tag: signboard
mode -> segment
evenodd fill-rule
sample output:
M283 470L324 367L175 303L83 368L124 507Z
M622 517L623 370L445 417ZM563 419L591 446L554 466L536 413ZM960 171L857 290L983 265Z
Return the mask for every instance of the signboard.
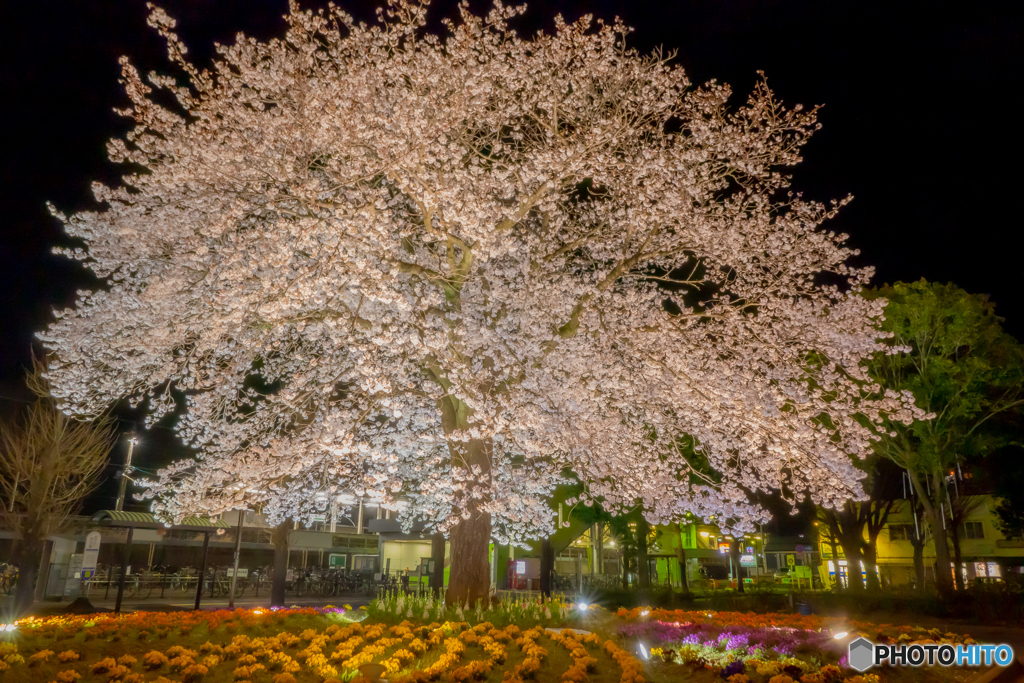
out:
M754 555L754 547L752 546L747 546L746 549L746 554Z
M792 554L787 554L786 556L786 560L787 566L791 568L795 566L795 556Z
M80 583L81 569L83 558L82 554L74 553L70 558L67 571L64 592L64 596L73 596L77 597Z
M238 578L247 578L248 568L238 568ZM226 575L228 578L232 577L235 571L233 567L229 567L226 571Z
M101 543L101 534L97 531L93 531L86 535L84 554L82 558L81 573L81 579L87 579L91 578L95 575L98 559L98 555Z
M745 554L740 556L740 566L746 568L753 568L757 567L756 557L752 554Z
M726 542L719 543L719 552L723 554L728 554L730 549L730 543Z
M333 553L329 555L329 567L338 568L346 568L347 564L347 555Z

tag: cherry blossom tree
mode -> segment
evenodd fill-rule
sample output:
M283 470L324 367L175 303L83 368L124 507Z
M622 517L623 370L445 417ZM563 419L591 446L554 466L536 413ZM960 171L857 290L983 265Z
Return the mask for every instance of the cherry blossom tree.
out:
M730 89L714 82L695 88L668 54L641 55L626 45L623 24L556 19L555 33L523 39L508 24L522 10L499 6L482 18L463 7L443 37L425 31L425 5L393 0L372 27L356 23L339 8L311 13L292 6L285 37L264 43L242 36L205 71L190 63L169 16L155 8L149 21L166 39L178 76L138 74L127 59L121 62L134 130L109 144L111 160L127 165L120 187L94 187L104 210L59 217L85 248L66 250L109 284L62 313L43 337L54 358L49 373L66 411L91 415L121 396L148 402L153 420L182 405L177 430L200 455L165 470L149 485L155 511L171 516L232 509L258 497L275 518L306 518L324 511L341 490L383 497L407 525L417 518L452 538L449 599L474 600L487 593L487 543L516 541L553 531L546 496L571 470L584 485L581 501L613 510L642 503L650 523L668 523L686 514L733 519L741 532L762 516L743 490L807 491L816 502L832 506L862 493L850 456L866 456L883 420L909 421L916 413L910 395L883 391L865 375L865 359L886 350L876 329L885 304L858 296L872 271L850 266L843 236L819 229L844 202L824 206L788 192L790 168L817 125L815 110L783 107L763 81L738 109L727 106ZM701 479L675 443L684 434L721 476Z

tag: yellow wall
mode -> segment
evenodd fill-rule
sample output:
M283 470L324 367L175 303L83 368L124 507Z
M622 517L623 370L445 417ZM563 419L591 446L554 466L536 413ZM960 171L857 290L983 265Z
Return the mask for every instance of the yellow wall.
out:
M998 527L995 509L997 502L992 496L983 496L982 503L968 515L967 521L982 523L984 539L967 539L961 530L960 544L963 561L970 563L974 558L994 560L1024 557L1024 541L1006 539ZM876 543L878 564L884 577L888 574L892 583L898 585L908 582L913 574L913 546L910 540L891 539L889 528L893 525L914 525L914 519L909 505L904 502L888 517L886 525L879 534ZM824 566L831 558L831 548L827 529L824 524L818 524L819 540ZM924 549L924 563L929 573L935 557L934 543L930 538ZM842 548L837 544L836 548L839 558L845 557ZM919 517L918 523L923 534L923 520Z

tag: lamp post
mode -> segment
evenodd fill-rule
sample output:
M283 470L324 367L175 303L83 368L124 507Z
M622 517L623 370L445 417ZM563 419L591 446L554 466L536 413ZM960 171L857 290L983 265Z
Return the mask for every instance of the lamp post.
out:
M128 452L125 465L121 473L119 491L115 508L116 511L122 511L126 492L127 479L132 470L131 463L134 445L139 441L133 433L129 435L128 444Z
M229 601L228 609L233 609L235 596L236 585L239 568L239 562L241 541L244 523L245 511L240 509L238 512L238 517L235 540L233 564L233 571L230 584Z

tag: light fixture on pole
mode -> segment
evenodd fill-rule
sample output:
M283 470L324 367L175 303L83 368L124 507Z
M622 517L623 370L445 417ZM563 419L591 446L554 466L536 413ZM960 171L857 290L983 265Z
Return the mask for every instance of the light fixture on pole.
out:
M128 443L128 451L125 465L120 474L120 478L119 491L115 508L116 511L122 511L126 492L126 488L128 476L132 471L131 463L134 445L139 442L134 432L129 434Z

